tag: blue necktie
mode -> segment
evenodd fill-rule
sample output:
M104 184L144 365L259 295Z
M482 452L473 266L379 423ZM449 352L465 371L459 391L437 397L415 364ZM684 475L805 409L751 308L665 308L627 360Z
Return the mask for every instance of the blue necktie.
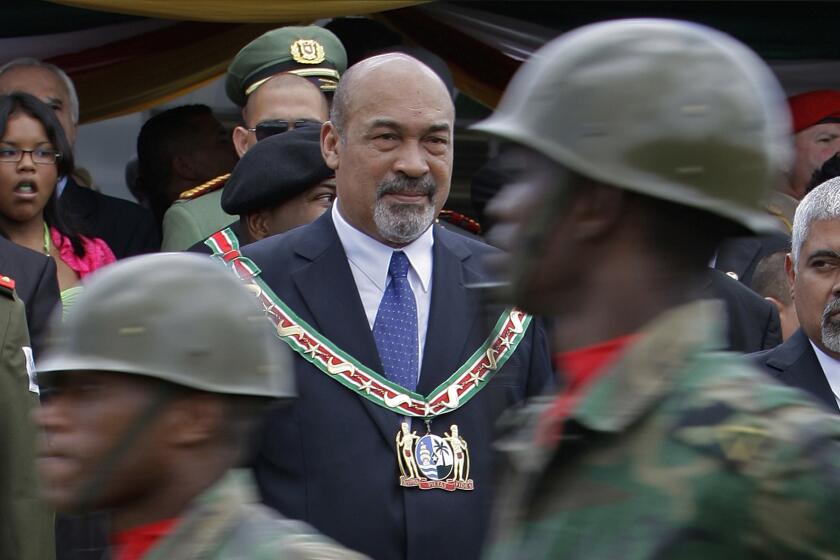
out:
M388 272L391 279L382 297L373 327L373 334L380 358L387 379L412 391L416 389L418 373L418 335L416 301L407 277L410 264L405 253L399 251L392 254Z

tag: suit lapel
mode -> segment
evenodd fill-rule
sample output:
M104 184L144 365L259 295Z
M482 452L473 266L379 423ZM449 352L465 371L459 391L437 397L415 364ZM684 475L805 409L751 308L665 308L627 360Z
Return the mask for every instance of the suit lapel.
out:
M292 278L314 320L314 327L336 345L362 363L379 373L383 372L373 336L345 253L334 227L331 217L328 212L314 224L312 235L295 250L302 257L311 260L311 264L294 272ZM362 397L358 397L386 440L391 444L399 427L400 417Z
M480 280L480 275L465 263L472 253L458 240L457 235L435 226L435 240L433 252L432 292L424 352L417 392L427 395L455 371L475 349L464 349L479 315L480 305L479 297L475 291L466 289L466 285Z
M778 348L767 362L768 366L780 371L779 379L789 385L802 389L834 411L840 412L836 399L807 336L801 328L792 336L790 340Z

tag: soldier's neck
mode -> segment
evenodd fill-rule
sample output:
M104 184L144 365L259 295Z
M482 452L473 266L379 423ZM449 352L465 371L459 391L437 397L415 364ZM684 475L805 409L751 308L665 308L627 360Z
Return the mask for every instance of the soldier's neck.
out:
M574 308L565 312L559 311L554 315L553 330L553 350L562 352L583 348L622 336L638 333L649 323L664 312L694 299L702 282L702 278L665 267L660 263L647 262L642 255L634 255L636 262L602 267L583 277L574 293Z
M121 504L112 510L110 527L113 534L160 521L181 517L187 512L192 501L220 480L230 468L230 460L215 461L211 459L203 463L176 466L166 480L160 482L143 495L136 498L130 503Z

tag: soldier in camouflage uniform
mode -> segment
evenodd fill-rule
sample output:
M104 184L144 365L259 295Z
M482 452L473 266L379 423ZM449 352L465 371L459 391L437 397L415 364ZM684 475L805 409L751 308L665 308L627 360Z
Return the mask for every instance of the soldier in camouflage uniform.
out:
M517 144L526 172L495 199L493 209L501 225L495 240L512 248L513 296L524 309L555 318L557 361L568 381L558 398L532 404L511 419L500 445L510 463L497 508L491 559L623 559L840 558L840 537L835 516L840 509L840 422L817 409L802 393L776 384L735 355L719 351L725 342L719 302L694 300L701 277L720 239L742 229L761 232L776 226L759 204L790 159L789 123L780 86L757 56L729 37L702 26L663 20L632 20L591 25L568 34L543 47L514 77L496 113L477 128Z
M64 322L54 324L54 340L39 368L38 378L44 398L36 420L46 437L38 462L43 494L60 511L76 512L108 510L113 558L174 559L298 559L361 558L320 536L304 524L286 520L258 502L249 471L234 469L241 463L251 429L267 406L279 400L287 401L295 395L290 356L273 338L269 324L251 295L224 268L201 256L178 254L160 254L125 260L94 276Z

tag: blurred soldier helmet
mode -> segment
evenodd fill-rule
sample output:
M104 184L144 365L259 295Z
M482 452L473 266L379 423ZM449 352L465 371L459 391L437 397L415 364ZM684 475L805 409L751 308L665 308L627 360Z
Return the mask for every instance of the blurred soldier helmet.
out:
M253 295L220 264L202 256L179 253L164 253L126 259L99 271L86 282L84 291L62 320L59 312L54 319L48 351L38 367L39 378L67 374L72 371L101 371L140 375L207 392L258 397L293 397L295 393L290 350L272 336L273 329Z
M791 160L790 119L781 88L765 64L745 46L725 34L697 24L666 20L624 20L589 25L566 34L537 51L514 76L494 115L474 127L532 149L582 175L610 185L717 214L755 231L774 231L779 227L760 205Z

